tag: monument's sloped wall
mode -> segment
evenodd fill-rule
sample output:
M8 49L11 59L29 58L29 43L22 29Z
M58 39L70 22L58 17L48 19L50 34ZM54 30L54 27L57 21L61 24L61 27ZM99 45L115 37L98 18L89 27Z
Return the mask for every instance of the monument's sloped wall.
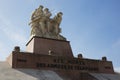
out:
M108 74L98 73L100 74L96 73L91 73L89 74L98 80L120 80L120 75L116 74Z
M9 66L7 62L0 62L0 80L63 80L56 72L48 70L42 70L28 69L14 69L10 67L10 64Z
M13 63L12 59L13 61L13 55L11 54L7 57L6 61L10 64L8 65L12 66L12 61Z

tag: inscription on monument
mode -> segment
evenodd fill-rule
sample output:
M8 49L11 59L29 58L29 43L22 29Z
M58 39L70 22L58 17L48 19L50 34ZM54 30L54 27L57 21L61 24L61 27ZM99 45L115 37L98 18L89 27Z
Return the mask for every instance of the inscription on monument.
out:
M36 65L34 65L36 68L41 69L47 69L51 68L52 69L67 70L72 70L85 71L89 71L98 72L99 70L97 66L90 66L92 67L85 65L88 64L84 61L80 60L76 60L72 59L74 60L71 60L67 59L69 60L65 59L61 59L57 58L59 59L55 58L52 58L51 61L51 63L44 61L36 62ZM27 63L27 59L22 59L18 58L17 61L19 63L24 63L22 64Z
M52 68L56 69L69 70L79 70L92 71L98 71L98 68L96 67L90 67L86 66L84 61L74 60L69 60L57 59L53 59L53 62L55 63L50 63L52 64L45 62L47 63L36 63L36 67L39 68Z

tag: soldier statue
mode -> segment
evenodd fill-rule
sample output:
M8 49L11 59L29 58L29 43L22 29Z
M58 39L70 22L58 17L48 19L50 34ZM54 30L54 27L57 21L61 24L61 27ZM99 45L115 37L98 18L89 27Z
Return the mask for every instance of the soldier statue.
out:
M36 36L48 38L57 39L62 40L66 40L66 38L64 38L61 34L60 36L61 29L60 28L60 24L62 20L62 17L63 13L61 12L57 13L57 15L52 18L50 18L52 14L51 13L48 8L42 9L44 8L41 4L38 9L37 9L32 13L30 25L31 25L31 36Z

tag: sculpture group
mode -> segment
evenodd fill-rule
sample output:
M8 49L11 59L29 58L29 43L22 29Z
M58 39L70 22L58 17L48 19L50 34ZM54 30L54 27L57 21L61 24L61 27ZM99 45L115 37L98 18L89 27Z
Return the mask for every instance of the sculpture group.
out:
M56 15L52 18L50 18L52 15L48 8L44 8L41 4L39 7L40 8L38 8L32 13L30 25L31 25L31 36L36 36L48 38L57 39L62 40L66 40L66 38L61 35L60 36L61 30L61 28L59 27L62 20L62 17L63 13L61 12L57 13L57 15Z

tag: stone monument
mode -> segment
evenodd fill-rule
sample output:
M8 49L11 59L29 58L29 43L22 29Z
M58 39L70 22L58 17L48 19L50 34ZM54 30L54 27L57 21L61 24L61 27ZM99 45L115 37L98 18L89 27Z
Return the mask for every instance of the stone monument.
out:
M27 48L25 52L21 52L19 46L16 46L10 55L7 59L7 61L10 65L12 69L17 69L15 70L21 71L19 73L15 71L11 71L12 74L13 72L17 75L14 76L16 79L11 78L11 80L16 80L18 75L21 76L20 73L21 72L32 76L36 78L33 79L27 77L24 77L25 80L25 78L28 80L120 80L120 76L114 73L112 62L107 60L107 57L102 57L102 59L100 60L90 59L84 58L82 54L78 54L78 57L74 57L72 51L70 44L70 42L64 37L60 34L62 30L61 31L60 25L62 18L63 13L62 12L58 12L52 19L51 16L52 15L48 8L45 8L41 5L36 9L35 10L32 14L30 23L29 24L31 27L30 39L26 45ZM19 76L19 80L21 80L20 78ZM1 71L1 66L0 69ZM10 79L5 79L8 80Z

